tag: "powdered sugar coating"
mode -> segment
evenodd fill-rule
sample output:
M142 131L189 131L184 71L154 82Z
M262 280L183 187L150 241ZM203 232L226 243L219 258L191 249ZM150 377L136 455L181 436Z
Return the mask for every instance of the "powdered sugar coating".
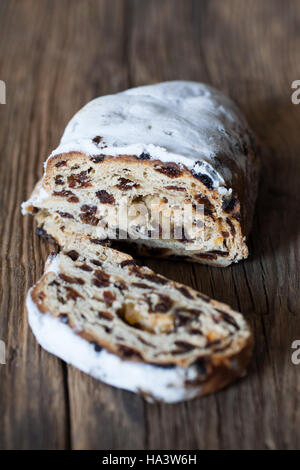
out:
M227 166L220 165L217 159L218 155L226 155L228 160L234 161L236 170L245 170L246 157L242 150L248 139L246 121L232 101L213 87L201 83L186 81L171 81L131 89L115 94L94 99L76 113L67 126L58 147L52 152L51 156L67 152L75 151L90 155L134 155L149 154L152 159L158 159L164 162L177 162L198 173L207 175L212 179L214 188L220 188L224 195L224 188L230 190L233 176Z

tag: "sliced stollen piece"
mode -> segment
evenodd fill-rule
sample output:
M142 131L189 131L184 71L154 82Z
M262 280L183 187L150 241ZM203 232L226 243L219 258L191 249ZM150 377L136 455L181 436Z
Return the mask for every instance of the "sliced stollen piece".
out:
M210 299L206 296L184 285L171 281L147 268L138 266L132 257L82 237L77 237L70 240L61 252L50 256L43 276L29 292L27 298L27 308L31 327L39 343L48 351L85 372L108 384L142 394L149 400L160 400L172 403L213 392L225 386L244 373L252 352L252 335L246 322L241 314L233 311L229 306Z
M44 175L28 201L23 204L23 213L33 213L38 221L49 217L47 233L55 238L59 228L64 227L68 238L69 232L84 234L92 238L114 238L114 234L134 241L145 255L149 249L152 254L164 257L181 257L202 263L225 267L248 256L246 237L250 229L256 197L259 165L254 139L245 119L232 101L212 87L195 82L176 81L135 88L117 94L101 97L90 102L72 118L66 128L60 144L46 161ZM188 217L189 227L184 231L178 230L180 214L186 206L192 208ZM159 217L160 211L165 222L169 222L169 232L164 232ZM60 238L66 238L62 232ZM40 223L41 233L44 228Z

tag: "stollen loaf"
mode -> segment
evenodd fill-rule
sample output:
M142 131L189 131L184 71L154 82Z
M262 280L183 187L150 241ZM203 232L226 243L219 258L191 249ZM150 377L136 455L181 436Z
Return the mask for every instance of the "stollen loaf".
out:
M44 175L27 202L23 203L23 214L32 213L35 217L41 234L52 236L62 246L73 234L80 234L94 240L119 238L135 244L140 253L171 258L176 257L217 266L227 266L248 257L246 238L251 226L257 189L259 167L257 147L246 120L232 101L211 86L189 81L172 81L132 89L119 93L95 99L82 108L68 123L59 145L45 161ZM189 210L184 230L179 230L183 207ZM164 223L169 226L167 233L163 229Z

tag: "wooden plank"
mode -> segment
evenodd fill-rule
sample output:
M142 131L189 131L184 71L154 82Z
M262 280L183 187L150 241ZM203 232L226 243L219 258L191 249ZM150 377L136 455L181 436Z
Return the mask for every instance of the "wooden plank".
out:
M245 313L255 331L256 343L255 356L251 366L249 376L238 384L210 397L173 407L165 405L145 405L145 415L147 419L147 445L151 448L296 448L300 444L299 411L295 405L298 401L299 375L290 360L292 340L300 337L300 326L297 317L297 295L299 291L299 275L296 266L299 255L299 237L297 228L299 217L299 160L296 153L299 142L300 109L290 103L290 83L298 77L300 42L299 30L300 6L297 2L263 1L242 2L238 0L222 2L217 1L165 2L157 9L157 1L136 2L134 6L134 20L131 45L132 78L135 85L170 79L189 79L209 82L230 94L244 110L254 129L260 136L264 147L261 191L250 242L251 256L246 262L223 270L179 263L176 271L173 263L150 262L150 265L169 277L189 284L207 294L228 303Z
M33 224L29 218L23 218L20 213L20 204L28 192L37 176L37 171L41 172L41 159L47 148L48 141L46 132L49 125L49 114L45 102L49 102L53 77L51 70L43 78L43 87L38 67L43 61L43 53L47 43L48 29L47 12L38 1L14 2L1 2L4 28L0 28L0 40L3 50L0 60L1 77L7 84L7 105L0 105L0 129L1 151L0 171L1 213L1 243L0 247L1 267L1 295L0 338L6 342L7 365L0 365L0 414L1 418L0 435L0 448L10 449L45 448L65 448L69 446L64 380L61 362L40 349L29 330L24 305L25 294L30 285L41 275L45 256L49 249L43 246L33 234Z

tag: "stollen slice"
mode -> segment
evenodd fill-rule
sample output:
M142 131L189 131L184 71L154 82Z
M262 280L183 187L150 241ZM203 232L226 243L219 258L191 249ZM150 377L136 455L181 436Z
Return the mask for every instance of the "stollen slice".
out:
M137 265L132 257L84 237L72 237L58 254L52 254L47 261L44 275L30 290L27 297L27 307L30 325L37 340L43 348L79 369L108 384L142 394L148 400L157 400L172 403L211 393L225 386L244 373L250 358L253 344L252 334L243 316L229 307L179 283L171 281L147 268Z

